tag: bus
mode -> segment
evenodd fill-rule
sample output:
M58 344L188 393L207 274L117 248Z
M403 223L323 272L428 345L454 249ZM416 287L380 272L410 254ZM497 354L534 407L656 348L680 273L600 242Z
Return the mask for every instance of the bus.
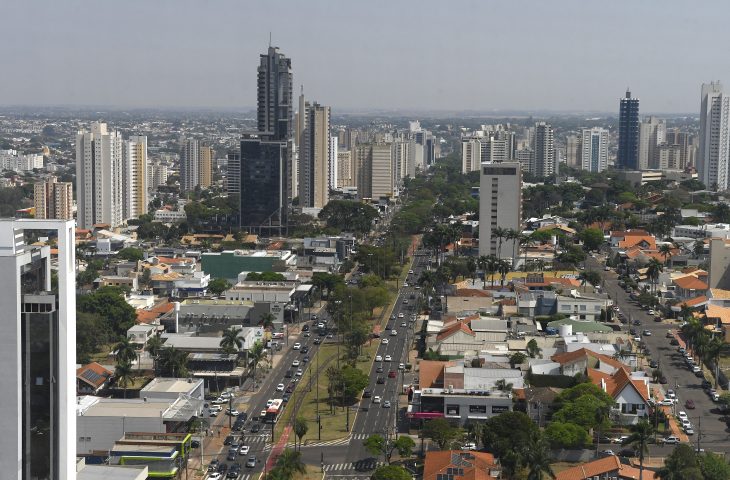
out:
M277 421L280 414L283 410L285 404L282 399L274 399L271 404L267 407L266 412L264 419L264 423L275 424Z

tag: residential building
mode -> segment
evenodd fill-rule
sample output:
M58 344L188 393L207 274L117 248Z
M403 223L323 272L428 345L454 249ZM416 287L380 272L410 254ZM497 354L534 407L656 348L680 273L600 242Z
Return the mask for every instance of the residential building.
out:
M478 451L448 450L444 451L426 451L422 480L447 480L455 478L462 480L484 480L501 478L501 468L492 454Z
M639 144L638 169L643 170L653 168L657 168L658 162L657 157L658 155L657 146L665 142L666 134L666 124L664 120L653 116L648 116L644 121L640 123L639 130Z
M20 154L15 150L0 150L0 171L7 170L17 172L22 172L31 171L35 169L44 169L43 155L35 154L28 154L24 155Z
M631 92L627 89L625 98L620 99L619 124L617 160L617 168L632 170L637 170L640 168L639 163L639 98L631 98Z
M180 187L182 192L190 192L200 185L201 159L201 143L196 139L183 139L180 152Z
M710 243L709 269L708 288L713 289L730 289L730 241L720 238L711 238Z
M0 424L3 434L0 438L0 461L6 477L19 479L48 478L63 480L75 480L76 452L76 425L75 421L76 385L75 348L76 341L75 226L73 220L1 219L0 224L0 270L6 273L0 279L0 302L5 313L0 328L0 361L2 365L0 399L4 412ZM57 236L57 287L52 288L51 247L25 244L24 234L33 231L46 233L52 230Z
M646 480L654 477L654 472L644 471L643 476L639 468L627 464L623 464L618 456L614 455L609 455L602 458L577 465L566 469L556 473L555 480L594 480L598 479L625 480Z
M339 157L338 154L338 136L331 135L331 131L328 133L330 138L329 151L328 169L329 173L329 178L328 189L333 190L337 188L338 182L338 171L339 173L338 164Z
M583 129L581 137L581 169L592 172L602 172L607 168L608 162L608 130L599 127L595 127L590 129Z
M697 138L690 133L681 131L676 127L674 128L668 128L666 132L666 145L679 146L680 150L680 162L681 168L688 166L696 166Z
M199 184L202 189L206 189L211 187L213 183L213 163L214 151L212 147L208 145L201 145L199 148L199 158L200 162L199 169Z
M53 219L68 220L73 219L73 190L71 182L58 182L56 177L50 177L48 180L34 185L34 205L35 213L34 218L39 219Z
M158 187L162 185L166 185L168 177L168 165L160 162L155 162L151 168L151 172L150 191L156 191Z
M228 152L226 156L227 158L226 184L226 188L228 196L240 196L241 188L241 161L239 152Z
M147 136L130 136L129 140L123 141L123 173L122 177L123 201L123 211L122 215L125 220L138 218L141 214L146 214L148 210L148 171L147 140Z
M76 391L78 395L96 395L109 386L114 372L95 362L77 368L76 375Z
M712 82L708 84L702 84L701 93L701 106L699 142L697 160L697 168L700 180L709 188L719 190L726 190L730 185L728 174L728 164L730 160L730 96L724 94L722 85L718 82Z
M337 152L337 170L338 168L337 177L337 181L336 188L355 186L353 179L352 152L348 150L344 151L341 150Z
M524 149L520 149L515 152L515 159L520 165L522 172L529 172L531 167L534 162L534 151L530 148L526 148Z
M656 168L660 170L685 170L686 165L683 161L683 150L680 145L672 145L664 143L656 146Z
M358 144L355 151L357 174L356 172L358 196L362 199L379 200L383 198L392 198L398 196L398 190L394 175L394 166L392 145L388 143L369 143L365 144Z
M581 146L582 136L572 134L566 136L566 148L565 153L567 166L574 168L579 168L582 164L582 144Z
M486 138L480 139L481 153L480 158L481 162L492 163L505 162L510 160L511 154L511 149L510 151L508 140L504 139L499 139L493 136Z
M76 167L77 223L78 227L84 229L89 228L96 224L106 224L113 228L123 223L123 182L122 135L116 131L108 131L105 123L94 122L91 127L91 131L79 131L76 138Z
M466 173L478 170L481 164L481 143L479 139L474 137L462 138L462 173Z
M533 144L533 149L534 153L530 171L534 175L540 177L545 177L557 173L558 169L554 141L554 133L551 125L544 122L539 122L535 124L535 132Z
M520 230L521 226L522 184L522 172L519 162L505 162L492 164L483 163L481 167L480 184L479 255L495 255L501 258L512 258L513 252L516 251L515 240L500 239L492 234L496 228Z
M298 187L299 205L304 208L312 208L321 209L328 203L329 195L330 173L329 169L331 157L330 150L331 143L330 130L330 108L316 103L311 103L300 100L300 106L304 103L304 111L299 113L298 117L304 117L304 130L299 134L300 142L297 148L299 158L298 171Z

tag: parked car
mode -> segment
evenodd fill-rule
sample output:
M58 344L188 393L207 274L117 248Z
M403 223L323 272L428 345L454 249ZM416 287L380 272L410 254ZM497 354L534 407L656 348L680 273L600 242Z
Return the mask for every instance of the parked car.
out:
M662 439L662 443L667 444L678 444L679 442L679 438L673 435L672 435Z

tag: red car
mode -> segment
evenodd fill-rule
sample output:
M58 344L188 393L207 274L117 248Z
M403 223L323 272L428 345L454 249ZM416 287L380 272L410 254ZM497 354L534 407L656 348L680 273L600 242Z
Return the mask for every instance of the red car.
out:
M693 401L694 400L688 399L685 404L685 407L688 409L695 409L695 405Z
M389 371L388 376L390 378L395 378L396 376L396 372L394 370L390 370L392 371Z

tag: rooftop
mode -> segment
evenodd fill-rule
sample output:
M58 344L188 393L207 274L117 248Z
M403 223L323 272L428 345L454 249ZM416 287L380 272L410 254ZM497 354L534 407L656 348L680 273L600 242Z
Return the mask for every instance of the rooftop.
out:
M148 467L144 465L124 466L92 465L85 465L76 475L76 480L146 480L148 476Z
M180 378L165 378L157 377L141 389L140 393L142 397L144 392L184 393L186 394L198 386L203 380L196 380Z

